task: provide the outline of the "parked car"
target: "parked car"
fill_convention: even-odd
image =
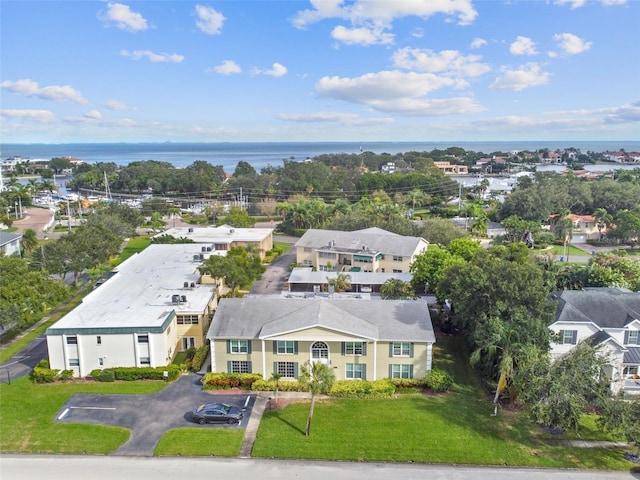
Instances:
[[[229,405],[222,403],[209,403],[207,404],[203,404],[194,409],[192,417],[195,422],[201,424],[212,422],[222,422],[232,424],[240,423],[244,415],[244,410],[238,407]]]

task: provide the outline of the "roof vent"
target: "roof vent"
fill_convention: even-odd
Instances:
[[[187,298],[186,295],[182,295],[181,297],[180,295],[180,302],[185,303],[187,302]]]
[[[191,289],[195,288],[195,283],[193,282],[190,283],[190,288],[193,288]]]
[[[180,295],[175,294],[173,295],[172,296],[172,304],[174,304],[175,305],[180,303]]]
[[[212,250],[212,247],[206,247],[206,251],[209,252],[213,251]]]
[[[206,252],[207,251],[207,247],[206,246],[202,246],[201,249],[202,252]]]
[[[183,285],[184,288],[188,288],[189,286],[189,282],[184,282]]]
[[[368,246],[367,245],[363,245],[362,248],[363,252],[364,251],[368,250]]]
[[[200,254],[194,254],[193,259],[194,261],[198,261],[202,258],[200,258]]]

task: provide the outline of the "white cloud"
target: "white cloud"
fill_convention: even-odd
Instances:
[[[541,71],[539,64],[534,63],[530,63],[521,66],[516,70],[503,69],[502,73],[493,83],[490,87],[492,89],[499,89],[520,91],[526,88],[549,84],[550,73]]]
[[[510,52],[514,55],[535,55],[539,52],[536,51],[535,44],[530,38],[522,36],[518,36],[516,40],[510,46]]]
[[[571,9],[574,9],[579,8],[585,5],[586,1],[587,0],[555,0],[554,4],[561,5],[566,5],[566,4],[570,5]]]
[[[481,107],[472,99],[465,97],[435,100],[420,98],[433,91],[445,87],[456,86],[459,81],[446,77],[440,77],[430,73],[405,73],[398,71],[384,71],[365,75],[355,78],[325,77],[319,80],[316,85],[316,91],[320,96],[332,98],[352,103],[368,105],[375,110],[387,113],[411,116],[424,116],[474,112],[480,111]]]
[[[198,18],[196,22],[197,27],[203,32],[209,34],[216,35],[221,33],[221,30],[226,19],[224,16],[213,8],[200,5],[196,5],[196,14]]]
[[[610,108],[607,112],[606,123],[617,123],[640,122],[640,101],[637,102],[616,107]]]
[[[473,49],[477,49],[487,45],[487,41],[485,39],[479,38],[474,38],[470,45],[470,48]]]
[[[208,73],[215,73],[223,75],[227,75],[238,74],[242,72],[241,67],[235,62],[231,60],[224,60],[221,64],[214,67],[205,71]]]
[[[395,66],[403,69],[434,73],[440,72],[467,77],[473,77],[481,75],[490,71],[490,66],[479,62],[483,58],[478,55],[463,56],[458,50],[444,50],[439,52],[435,52],[425,49],[418,49],[404,48],[398,50],[392,55],[392,59]]]
[[[588,42],[575,35],[568,33],[564,33],[560,34],[557,34],[553,37],[564,54],[573,55],[584,52],[590,49],[592,45],[592,42]],[[550,56],[555,56],[552,51]]]
[[[94,109],[84,114],[84,117],[90,119],[98,120],[102,119],[102,115],[99,111]]]
[[[0,83],[0,88],[4,88],[12,92],[20,95],[38,97],[42,99],[55,101],[59,102],[68,101],[80,104],[86,104],[90,102],[82,96],[82,94],[69,85],[61,86],[56,85],[44,87],[40,87],[38,83],[29,79],[23,79],[16,81],[4,81]]]
[[[332,35],[336,40],[348,42],[350,44],[369,45],[367,38],[375,43],[391,43],[393,39],[393,34],[383,32],[391,28],[394,20],[409,16],[415,16],[426,19],[434,15],[439,14],[457,18],[460,25],[467,25],[472,23],[477,16],[477,12],[474,8],[471,0],[418,0],[384,1],[357,0],[347,3],[342,0],[311,0],[312,9],[298,11],[291,21],[296,28],[304,28],[311,24],[327,19],[339,19],[350,23],[351,28],[341,26],[333,30]]]
[[[272,66],[272,68],[266,70],[255,68],[253,69],[253,73],[257,75],[264,75],[276,77],[280,77],[286,75],[288,71],[286,67],[281,64],[276,62]]]
[[[127,110],[134,110],[134,108],[130,107],[123,102],[117,100],[111,99],[112,100],[107,100],[104,105],[104,106],[110,110],[116,111]]]
[[[139,60],[145,58],[154,63],[162,62],[175,63],[181,63],[185,57],[179,54],[155,53],[149,50],[137,50],[133,51],[123,50],[120,52],[121,56],[131,58],[134,60]]]
[[[606,6],[612,6],[623,5],[627,3],[627,0],[601,0],[603,5]]]
[[[55,122],[56,118],[54,114],[50,111],[46,110],[13,109],[12,109],[4,109],[0,111],[0,115],[4,117],[31,120],[41,123],[51,123]]]
[[[148,28],[147,21],[140,13],[132,12],[129,6],[118,3],[108,3],[106,12],[100,12],[98,18],[107,23],[114,23],[118,29],[134,32],[146,30]]]
[[[342,26],[336,26],[331,33],[331,37],[347,45],[363,45],[365,46],[377,44],[392,44],[394,40],[394,35],[389,33],[384,33],[383,29],[378,27],[369,27],[349,28]]]

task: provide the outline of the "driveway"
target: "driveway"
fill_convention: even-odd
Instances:
[[[260,280],[255,281],[249,295],[279,295],[284,290],[288,289],[286,283],[290,273],[290,266],[296,259],[295,247],[291,246],[289,250],[275,259],[267,268]]]
[[[160,439],[167,430],[183,427],[200,428],[226,428],[243,429],[247,426],[255,400],[255,395],[216,395],[204,392],[200,381],[201,377],[196,374],[189,374],[182,377],[161,391],[152,395],[88,394],[75,394],[65,403],[55,417],[55,422],[120,426],[131,430],[131,435],[128,441],[115,451],[111,455],[134,456],[152,456]],[[191,418],[192,409],[203,403],[225,403],[246,408],[244,419],[237,425],[220,425],[214,424],[200,425],[193,422]]]

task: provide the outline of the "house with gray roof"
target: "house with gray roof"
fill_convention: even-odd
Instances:
[[[420,378],[432,369],[432,350],[435,338],[427,303],[422,301],[389,301],[348,298],[278,298],[247,297],[221,299],[207,335],[210,342],[211,366],[213,372],[242,373],[259,373],[266,380],[275,372],[283,379],[297,379],[301,365],[314,362],[322,362],[333,368],[337,379],[372,380],[387,378]]]
[[[22,238],[22,233],[14,233],[0,232],[0,252],[2,252],[7,256],[16,255],[20,256],[21,254],[20,242]]]
[[[428,242],[420,237],[403,236],[379,228],[375,227],[350,232],[318,229],[309,229],[295,244],[297,265],[311,267],[317,271],[355,272],[359,271],[379,273],[410,273],[410,267],[416,256],[427,250]]]
[[[599,348],[601,353],[608,359],[608,365],[605,373],[611,380],[612,391],[617,392],[623,390],[627,393],[640,393],[640,379],[639,375],[640,361],[640,293],[621,288],[587,288],[583,290],[567,290],[551,295],[558,302],[555,318],[550,328],[557,336],[557,342],[551,344],[551,359],[555,360],[569,352],[581,341],[587,341]]]

